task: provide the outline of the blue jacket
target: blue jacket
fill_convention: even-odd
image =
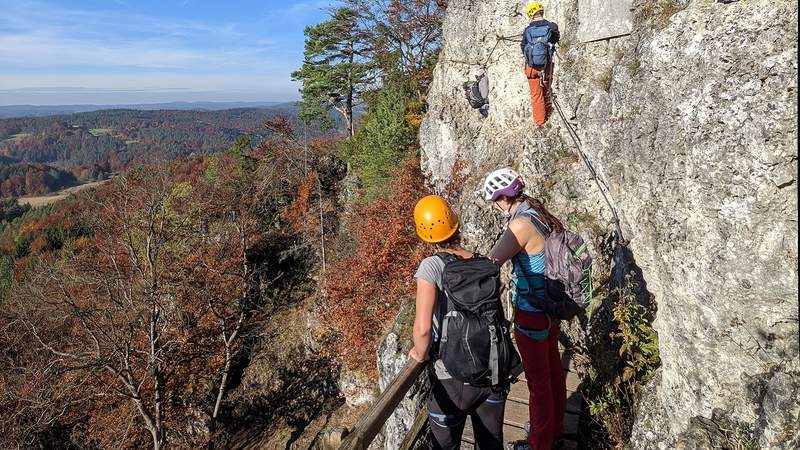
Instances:
[[[546,25],[551,28],[551,43],[556,44],[560,39],[560,34],[558,26],[555,22],[551,22],[544,19],[532,21],[525,29],[522,34],[521,48],[524,55],[524,50],[527,43],[526,34],[527,30],[532,27],[536,27]]]

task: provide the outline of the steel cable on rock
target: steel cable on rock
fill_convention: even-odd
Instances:
[[[585,165],[590,172],[591,178],[595,183],[605,202],[611,211],[612,217],[612,222],[615,228],[617,240],[620,245],[625,246],[628,244],[623,235],[618,214],[616,209],[612,204],[603,185],[607,185],[598,175],[588,156],[582,149],[582,142],[577,132],[567,118],[558,100],[554,89],[551,89],[552,102],[575,146],[577,151]],[[557,87],[557,83],[558,77],[555,77],[555,82],[553,88]],[[562,59],[558,52],[554,52],[559,59]]]
[[[586,154],[582,149],[582,143],[580,138],[573,126],[568,121],[558,101],[554,89],[551,89],[551,96],[553,105],[558,113],[568,132],[581,158],[591,175],[591,179],[595,182],[600,192],[612,215],[612,222],[614,225],[616,233],[616,239],[620,245],[626,246],[628,242],[624,238],[621,228],[619,217],[616,209],[611,202],[603,185],[608,185],[598,175],[593,165]],[[469,65],[478,65],[485,71],[500,42],[521,42],[522,33],[517,35],[505,36],[496,35],[496,43],[483,63],[452,59],[444,59],[444,61]],[[562,59],[559,53],[555,50],[554,54],[560,59]],[[554,77],[556,87],[557,85],[558,77]]]
[[[496,35],[496,42],[489,54],[482,64],[480,61],[476,62],[454,59],[444,59],[444,61],[468,65],[478,65],[484,70],[488,68],[488,65],[491,60],[494,53],[501,42],[521,42],[521,39],[518,40],[517,38],[521,38],[522,34],[517,35],[505,36]]]

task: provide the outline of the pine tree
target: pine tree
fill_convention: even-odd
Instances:
[[[409,97],[409,93],[397,87],[385,87],[369,98],[369,111],[354,138],[347,141],[343,149],[343,156],[361,180],[366,200],[372,200],[385,193],[389,183],[390,173],[402,160],[408,156],[409,148],[414,142],[414,131],[409,128],[405,120],[406,105]]]
[[[355,10],[347,8],[338,8],[331,11],[331,19],[305,29],[306,36],[303,67],[292,74],[293,80],[302,82],[301,94],[303,102],[300,107],[300,117],[305,121],[319,120],[329,125],[330,121],[328,113],[333,108],[342,115],[349,134],[354,136],[353,111],[360,99],[360,94],[371,82],[371,74],[372,64],[365,57],[370,53],[365,36],[359,25],[359,15]]]

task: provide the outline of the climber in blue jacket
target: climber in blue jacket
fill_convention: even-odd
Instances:
[[[527,14],[531,21],[522,34],[521,48],[525,58],[525,73],[529,83],[531,97],[533,121],[540,126],[547,122],[548,110],[545,97],[549,90],[552,73],[552,59],[556,43],[560,40],[560,34],[557,24],[544,19],[544,8],[539,2],[532,2],[527,7]]]

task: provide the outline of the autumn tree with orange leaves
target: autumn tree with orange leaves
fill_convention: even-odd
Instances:
[[[417,201],[426,191],[417,158],[410,156],[394,172],[389,194],[357,210],[352,221],[348,224],[352,239],[357,243],[355,252],[336,261],[330,271],[328,290],[327,313],[339,336],[337,343],[341,360],[351,369],[358,369],[374,375],[374,361],[378,340],[398,313],[401,303],[413,297],[414,288],[412,276],[426,250],[416,236],[411,215]]]
[[[447,4],[446,0],[346,0],[345,4],[359,12],[360,17],[359,24],[368,36],[369,47],[373,53],[372,58],[381,70],[385,82],[391,83],[404,79],[412,80],[416,86],[418,96],[423,96],[432,78],[432,71],[436,63],[442,42],[442,24]]]
[[[244,141],[226,155],[193,159],[169,166],[146,166],[119,177],[87,200],[81,215],[92,231],[57,254],[28,246],[27,264],[30,268],[12,289],[12,304],[5,305],[0,320],[0,339],[32,349],[7,355],[18,371],[0,379],[7,395],[0,399],[0,406],[12,413],[0,420],[3,429],[19,433],[17,443],[33,437],[62,423],[83,423],[69,431],[71,441],[98,447],[201,446],[210,439],[224,407],[231,371],[246,335],[253,332],[255,324],[273,309],[272,300],[261,296],[284,276],[278,260],[254,263],[270,240],[290,240],[281,230],[286,206],[308,201],[296,184],[312,175],[318,187],[329,189],[317,163],[321,143],[314,142],[305,161],[279,140],[293,136],[287,122],[278,120],[267,125],[286,132],[252,150]],[[295,209],[299,218],[319,217],[318,202],[312,202],[309,213]],[[309,222],[315,230],[320,219]]]
[[[126,442],[133,447],[143,445],[143,436],[135,431],[142,428],[149,435],[152,448],[159,449],[167,444],[168,430],[179,429],[193,410],[211,409],[209,424],[216,418],[224,391],[236,340],[253,309],[247,303],[249,274],[245,258],[253,221],[239,206],[230,193],[201,188],[195,196],[191,182],[175,182],[166,169],[148,167],[117,179],[115,188],[93,201],[94,236],[67,261],[39,261],[28,282],[14,296],[20,310],[18,320],[39,350],[50,357],[45,366],[57,377],[51,381],[80,380],[81,386],[65,399],[65,409],[77,402],[90,404],[93,410],[84,435],[94,440],[109,439],[108,444]],[[198,384],[216,385],[214,408],[205,408],[205,393],[187,389]],[[114,412],[130,409],[130,423],[121,427]],[[188,444],[204,436],[181,436]]]

